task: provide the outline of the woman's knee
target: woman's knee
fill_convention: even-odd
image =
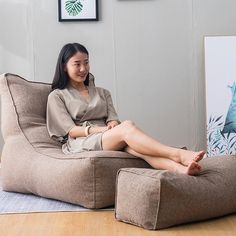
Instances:
[[[123,126],[124,133],[123,133],[125,137],[128,135],[132,134],[137,128],[134,122],[130,120],[126,120],[122,122],[122,126]]]
[[[126,120],[121,123],[124,127],[129,128],[131,128],[136,127],[135,123],[133,121],[129,120]]]

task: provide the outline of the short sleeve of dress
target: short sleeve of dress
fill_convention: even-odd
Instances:
[[[109,91],[107,90],[105,90],[105,94],[107,105],[108,116],[106,120],[106,122],[108,122],[114,120],[119,122],[120,123],[119,119],[114,107],[111,95]]]
[[[47,123],[47,128],[50,136],[58,141],[63,142],[65,138],[70,130],[72,128],[76,125],[75,124],[73,120],[67,110],[64,102],[62,97],[57,93],[53,92],[49,94],[47,104],[47,113],[46,117]]]

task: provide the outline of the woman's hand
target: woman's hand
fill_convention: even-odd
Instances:
[[[109,128],[106,126],[92,126],[91,128],[90,126],[89,133],[89,134],[98,133],[107,131]]]
[[[112,121],[107,122],[107,125],[108,129],[112,129],[113,128],[119,124],[117,121],[114,120]]]
[[[119,124],[117,121],[114,120],[112,121],[107,122],[107,126],[92,126],[89,130],[89,134],[97,133],[102,132],[104,132],[108,130],[113,128]]]
[[[104,132],[108,130],[113,128],[119,124],[117,121],[114,120],[112,121],[107,122],[107,126],[91,126],[88,131],[88,134],[91,134]],[[76,126],[70,130],[69,135],[74,138],[78,137],[82,137],[85,136],[85,128],[81,126]]]

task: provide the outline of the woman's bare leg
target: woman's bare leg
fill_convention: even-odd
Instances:
[[[147,135],[143,132],[137,127],[135,125],[132,121],[124,121],[119,125],[105,132],[104,133],[102,139],[103,150],[120,150],[128,145],[130,148],[138,153],[149,156],[167,158],[180,163],[186,166],[188,166],[193,160],[197,162],[202,159],[205,153],[204,151],[197,152],[180,149],[167,146],[162,144],[156,140]]]
[[[135,156],[139,157],[143,159],[153,167],[153,168],[158,169],[162,169],[172,171],[172,172],[183,173],[190,175],[197,175],[200,173],[201,169],[200,165],[197,162],[193,161],[187,166],[185,166],[172,160],[166,158],[158,157],[159,158],[155,157],[149,156],[138,153],[130,148],[131,147],[127,147],[126,146],[125,151]]]

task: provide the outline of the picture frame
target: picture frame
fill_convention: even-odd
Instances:
[[[98,21],[98,0],[58,0],[58,18],[59,22],[76,21]]]
[[[206,104],[206,120],[207,156],[209,157],[227,155],[236,155],[236,71],[235,67],[236,57],[236,36],[206,36],[204,41],[205,53],[205,70]]]

